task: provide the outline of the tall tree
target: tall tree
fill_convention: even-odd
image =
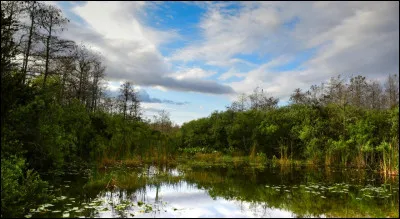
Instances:
[[[392,108],[398,106],[399,104],[399,80],[397,74],[393,74],[395,75],[389,75],[386,82],[385,83],[385,90],[387,101],[387,106],[388,108]]]
[[[44,49],[45,47],[45,67],[43,85],[45,88],[47,78],[49,73],[49,62],[51,55],[51,46],[58,44],[59,39],[55,35],[58,31],[63,31],[65,24],[70,21],[62,16],[61,10],[51,5],[46,5],[38,10],[41,16],[40,15],[39,20],[40,27],[44,29],[45,32],[43,38],[45,44]]]
[[[293,91],[295,92],[291,95],[289,100],[294,104],[302,104],[306,103],[306,93],[303,93],[300,88],[297,88]]]
[[[361,107],[365,105],[365,95],[367,92],[367,83],[366,78],[360,75],[351,78],[350,81],[349,89],[350,97],[351,104],[358,107]]]
[[[260,100],[263,94],[261,93],[263,92],[259,90],[261,89],[257,86],[253,91],[253,93],[249,95],[250,103],[250,108],[252,109],[259,110],[260,108]]]
[[[14,39],[14,35],[16,31],[18,31],[20,23],[16,14],[16,2],[6,1],[2,1],[1,4],[1,67],[0,65],[1,74],[1,129],[2,134],[6,116],[11,108],[15,100],[14,96],[15,92],[12,91],[16,89],[15,82],[15,75],[13,70],[16,68],[16,63],[12,61],[18,53],[18,48]]]
[[[232,103],[231,106],[227,107],[231,110],[236,111],[244,111],[248,109],[248,98],[246,94],[244,92],[237,97],[237,100]]]
[[[133,87],[131,82],[127,81],[125,81],[120,87],[120,94],[118,98],[119,102],[120,110],[122,112],[124,119],[127,119],[128,111],[128,106],[129,102],[132,98],[134,91]]]
[[[102,66],[101,62],[99,60],[95,60],[93,64],[93,73],[92,92],[92,99],[91,107],[92,111],[95,111],[97,107],[97,102],[100,96],[100,84],[102,79],[104,78],[105,66]]]
[[[382,88],[380,84],[376,81],[371,81],[368,85],[367,103],[367,107],[373,109],[381,109],[382,93]]]
[[[86,48],[86,46],[81,44],[76,49],[76,53],[77,65],[76,70],[77,74],[76,76],[78,81],[76,90],[77,92],[77,97],[82,103],[86,103],[88,106],[87,99],[89,85],[89,82],[90,72],[92,68],[92,64],[95,62],[95,58],[89,49]]]
[[[141,111],[140,102],[139,98],[138,93],[137,91],[133,90],[133,93],[131,95],[131,103],[129,111],[130,111],[130,116],[135,120],[141,120]]]
[[[28,16],[30,20],[30,25],[25,25],[24,30],[25,28],[28,32],[26,46],[24,50],[24,55],[22,68],[23,78],[23,83],[25,83],[28,66],[29,58],[31,54],[32,46],[32,45],[35,41],[35,36],[39,35],[36,31],[38,27],[38,17],[43,16],[43,15],[39,14],[45,12],[39,8],[44,7],[43,4],[36,1],[26,1],[25,4],[25,8]]]
[[[167,132],[172,125],[172,121],[170,120],[170,116],[169,112],[163,109],[164,110],[159,111],[158,114],[159,115],[154,116],[154,120],[155,128],[161,131],[162,132]]]

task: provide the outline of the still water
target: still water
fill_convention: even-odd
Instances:
[[[103,171],[88,176],[74,175],[53,179],[53,191],[56,196],[51,203],[44,203],[25,217],[145,217],[149,218],[162,217],[302,217],[398,217],[399,192],[399,176],[388,178],[364,170],[315,168],[303,167],[267,167],[259,169],[247,167],[195,167],[175,168],[144,166],[146,167]],[[140,177],[145,181],[136,182]]]

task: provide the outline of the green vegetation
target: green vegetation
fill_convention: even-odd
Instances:
[[[61,12],[53,7],[37,2],[26,1],[22,2],[1,1],[1,185],[2,217],[16,217],[26,215],[35,204],[44,202],[52,198],[48,191],[48,183],[43,180],[44,176],[63,175],[67,170],[75,173],[90,165],[102,168],[119,164],[127,166],[139,166],[145,163],[166,164],[175,164],[189,158],[191,165],[238,164],[245,162],[262,167],[270,159],[274,164],[299,163],[351,166],[363,168],[379,169],[385,174],[398,174],[399,162],[399,150],[398,129],[399,125],[398,82],[396,75],[390,75],[383,87],[377,82],[367,82],[363,76],[352,77],[348,83],[340,78],[332,78],[327,86],[312,86],[310,90],[304,93],[296,89],[288,106],[277,107],[278,98],[268,97],[257,89],[250,96],[242,95],[225,112],[216,112],[208,117],[186,123],[180,128],[172,124],[167,113],[163,111],[152,121],[143,120],[138,95],[130,81],[121,85],[119,98],[108,98],[103,87],[106,67],[101,64],[102,57],[84,46],[60,37],[60,33],[68,20],[64,18]],[[129,183],[142,185],[141,179],[134,175],[117,178],[111,175],[106,180],[102,178],[92,182],[93,185],[112,185],[129,188]],[[28,17],[29,25],[22,24],[21,20]]]
[[[379,169],[386,174],[398,174],[399,160],[398,122],[399,112],[398,105],[383,107],[376,108],[369,104],[365,96],[360,104],[349,101],[343,103],[343,99],[353,97],[352,87],[358,86],[354,81],[361,80],[365,88],[365,93],[368,94],[368,87],[374,85],[366,83],[365,78],[356,77],[351,79],[351,83],[346,85],[332,78],[326,89],[321,91],[324,95],[318,96],[310,91],[302,94],[297,88],[292,96],[290,105],[281,107],[260,107],[260,102],[267,97],[256,90],[250,97],[251,101],[246,108],[236,107],[237,103],[233,103],[225,112],[215,112],[207,118],[198,119],[184,124],[180,130],[180,150],[186,154],[207,153],[219,151],[231,155],[240,153],[252,157],[264,156],[269,159],[285,163],[302,160],[312,164],[338,165],[365,168]],[[341,87],[342,96],[334,98],[338,93],[327,94],[333,87]],[[257,95],[260,99],[256,102],[253,97]],[[394,76],[390,76],[387,85],[391,81]],[[237,102],[243,102],[243,95]],[[381,93],[381,101],[385,100]],[[312,89],[317,90],[314,85]]]

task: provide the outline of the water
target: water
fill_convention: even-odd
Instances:
[[[399,192],[398,194],[399,181],[398,177],[386,178],[370,172],[348,169],[344,169],[272,167],[266,167],[262,169],[256,169],[248,167],[213,167],[157,168],[153,166],[133,169],[113,170],[97,173],[93,179],[77,175],[54,179],[54,193],[58,195],[51,203],[32,210],[28,217],[175,217],[398,217]],[[118,187],[105,189],[107,184],[114,184]],[[146,181],[137,181],[138,177],[142,177]],[[98,180],[104,183],[89,183]]]

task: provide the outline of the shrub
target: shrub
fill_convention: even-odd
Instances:
[[[35,204],[46,201],[50,198],[47,189],[48,184],[39,177],[38,173],[31,170],[26,170],[26,164],[24,159],[13,156],[9,158],[1,158],[1,217],[20,217],[27,213],[30,208],[34,207]]]

